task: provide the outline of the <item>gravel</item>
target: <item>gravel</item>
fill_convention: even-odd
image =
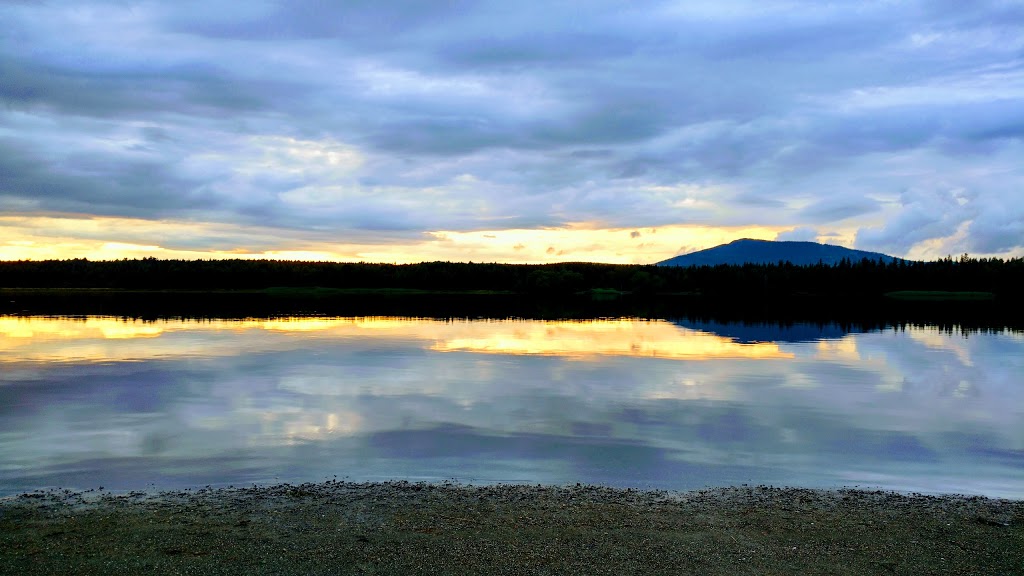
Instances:
[[[476,486],[398,482],[356,483],[331,481],[326,483],[120,494],[60,490],[38,491],[0,500],[0,574],[731,574],[1024,574],[1024,501],[855,490],[825,490],[748,486],[685,492],[641,491],[593,486]]]

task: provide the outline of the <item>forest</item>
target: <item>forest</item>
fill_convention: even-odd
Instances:
[[[0,289],[87,289],[189,291],[260,290],[274,289],[397,290],[436,292],[487,292],[540,295],[567,295],[585,293],[687,295],[724,298],[808,295],[856,297],[893,293],[976,292],[1002,300],[1016,299],[1024,282],[1024,259],[981,259],[965,256],[928,262],[843,261],[837,265],[796,266],[788,263],[685,267],[572,263],[535,265],[439,262],[400,265],[388,264],[308,262],[267,260],[164,260],[152,258],[110,261],[64,260],[0,262]]]

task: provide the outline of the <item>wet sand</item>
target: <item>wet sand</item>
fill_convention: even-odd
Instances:
[[[742,487],[686,492],[635,491],[589,486],[551,487],[510,485],[481,487],[443,484],[325,482],[312,484],[109,495],[98,492],[44,491],[0,500],[0,574],[851,574],[1024,574],[1024,502],[957,496],[931,496],[850,490],[824,491],[790,488]]]

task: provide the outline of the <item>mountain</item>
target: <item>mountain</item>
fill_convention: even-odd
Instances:
[[[726,264],[741,265],[745,263],[771,264],[786,260],[796,265],[815,265],[821,262],[831,265],[835,265],[845,258],[853,262],[858,262],[865,258],[872,260],[882,260],[887,263],[899,259],[883,254],[811,242],[789,241],[771,241],[748,239],[740,239],[727,244],[679,256],[657,263],[658,266],[697,266]]]

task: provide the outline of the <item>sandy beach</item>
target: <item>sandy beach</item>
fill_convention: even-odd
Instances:
[[[1024,574],[1024,502],[955,496],[932,496],[850,490],[828,491],[758,486],[675,492],[622,490],[590,486],[553,487],[508,485],[482,487],[447,484],[325,482],[313,484],[119,494],[42,491],[0,500],[0,574],[745,574]]]

